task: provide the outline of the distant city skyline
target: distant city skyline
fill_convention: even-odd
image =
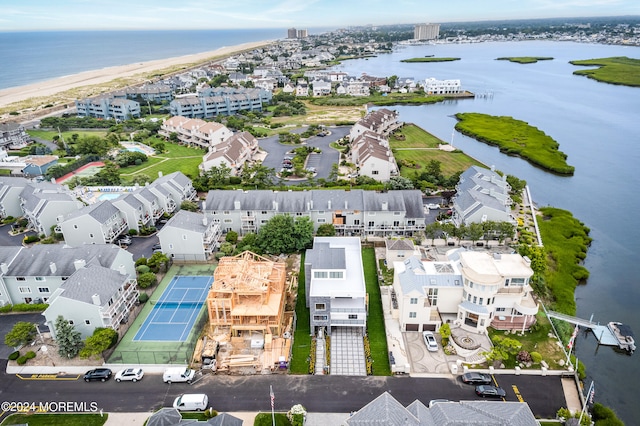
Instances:
[[[137,0],[131,3],[118,0],[61,0],[53,2],[49,0],[3,0],[0,5],[0,31],[69,30],[133,30],[287,28],[293,26],[303,28],[334,28],[350,26],[455,22],[524,19],[640,15],[640,2],[633,0],[456,0],[449,2],[429,2],[422,0],[399,0],[391,3],[381,0],[355,0],[347,2],[334,0],[277,0],[271,3],[260,0],[238,0],[231,2],[209,2],[198,0],[179,2],[164,0]]]

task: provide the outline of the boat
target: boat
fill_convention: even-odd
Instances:
[[[630,353],[634,352],[636,348],[635,343],[633,332],[629,326],[618,322],[609,322],[607,326],[613,334],[618,342],[618,346],[622,349]]]

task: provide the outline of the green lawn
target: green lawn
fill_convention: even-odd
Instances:
[[[147,158],[149,160],[138,166],[129,166],[120,169],[120,174],[124,181],[130,181],[134,176],[142,174],[149,176],[152,180],[157,178],[160,171],[165,175],[179,171],[192,178],[198,177],[199,173],[198,167],[202,160],[205,151],[198,148],[193,148],[168,142],[165,142],[165,148],[167,152]],[[153,143],[160,139],[152,138],[145,141],[148,145]]]
[[[272,426],[272,414],[264,412],[258,414],[255,418],[253,426]],[[291,422],[288,419],[286,413],[280,413],[276,412],[274,416],[275,420],[275,426],[291,426]]]
[[[523,64],[527,64],[536,63],[539,61],[548,60],[552,60],[555,58],[551,57],[528,57],[524,56],[526,57],[502,57],[495,59],[498,60],[505,60],[516,63]]]
[[[369,298],[368,303],[367,333],[370,341],[371,357],[373,360],[373,374],[377,376],[387,376],[391,374],[389,363],[387,340],[379,285],[377,275],[375,252],[373,248],[364,248],[362,251],[362,257],[366,286],[366,290]]]
[[[62,136],[66,142],[72,142],[72,134],[77,134],[79,138],[87,136],[91,136],[106,137],[107,131],[103,129],[97,129],[95,130],[90,130],[68,131],[61,132]],[[52,141],[54,137],[59,135],[58,131],[46,130],[27,130],[27,132],[30,136]]]
[[[571,64],[582,66],[595,66],[598,68],[592,69],[574,71],[574,75],[582,75],[595,80],[608,83],[636,87],[640,87],[640,59],[636,59],[625,57],[611,57],[607,58],[569,61]]]
[[[394,150],[394,155],[399,165],[402,160],[407,160],[416,164],[418,168],[401,167],[400,174],[404,177],[411,178],[417,172],[432,160],[441,162],[442,175],[449,176],[459,171],[463,171],[474,165],[485,167],[482,163],[474,159],[459,151],[450,152],[435,150]]]
[[[100,426],[104,425],[108,418],[108,414],[101,415],[99,414],[13,414],[4,420],[1,424],[6,425],[28,424],[30,426]]]
[[[311,342],[310,321],[309,310],[306,306],[306,297],[304,267],[305,253],[302,253],[300,261],[300,269],[298,277],[298,292],[296,304],[296,328],[294,333],[294,337],[292,351],[292,357],[290,363],[290,373],[295,374],[309,374],[309,362]]]
[[[567,164],[566,160],[567,156],[559,150],[559,144],[553,139],[542,131],[526,122],[507,116],[494,116],[477,113],[459,113],[455,115],[459,121],[455,127],[458,131],[479,141],[499,147],[500,151],[509,155],[518,156],[543,169],[562,175],[573,175],[574,167]]]
[[[438,148],[439,144],[446,144],[443,141],[414,124],[405,124],[400,131],[396,132],[390,141],[392,148]],[[399,139],[398,136],[404,136],[404,140],[400,137]]]

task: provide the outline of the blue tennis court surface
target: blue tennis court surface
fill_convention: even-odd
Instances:
[[[177,341],[181,342],[186,340],[205,302],[210,287],[213,281],[213,276],[175,276],[155,304],[132,341]]]

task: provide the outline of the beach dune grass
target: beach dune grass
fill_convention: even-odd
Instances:
[[[553,60],[555,58],[551,57],[536,57],[525,56],[521,57],[500,57],[495,60],[504,60],[516,63],[523,64],[527,64],[536,63],[539,61],[549,60]]]
[[[461,59],[462,58],[450,57],[418,57],[414,58],[410,58],[401,60],[400,62],[411,63],[415,63],[436,62],[446,62],[457,61]]]
[[[598,68],[573,71],[573,74],[584,76],[602,82],[613,84],[636,87],[640,87],[640,59],[636,59],[625,57],[610,57],[597,59],[579,60],[570,61],[571,65],[584,66],[595,66]]]
[[[566,160],[567,156],[559,150],[559,145],[556,141],[539,129],[524,122],[508,116],[494,116],[478,113],[457,113],[456,118],[460,121],[455,125],[456,130],[479,141],[499,147],[500,151],[509,155],[518,156],[545,170],[562,175],[573,175],[574,167],[567,164]]]

